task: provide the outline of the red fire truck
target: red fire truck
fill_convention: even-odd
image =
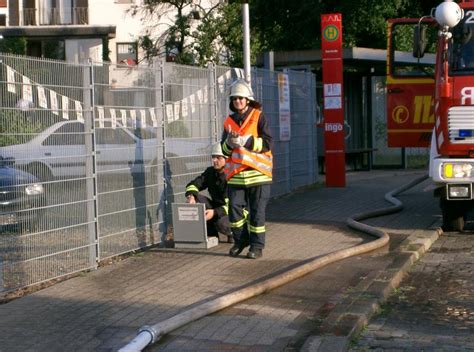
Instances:
[[[388,147],[430,147],[429,174],[433,182],[435,196],[439,197],[443,220],[443,230],[462,231],[467,215],[474,206],[473,186],[474,182],[474,0],[468,1],[464,0],[457,3],[453,1],[445,1],[433,10],[430,16],[426,16],[419,19],[402,19],[390,20],[388,25],[387,110]]]

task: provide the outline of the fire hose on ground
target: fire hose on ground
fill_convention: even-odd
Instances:
[[[182,312],[170,318],[153,325],[141,327],[136,337],[126,345],[119,350],[119,352],[134,352],[141,351],[147,346],[156,342],[164,335],[176,329],[196,320],[250,298],[274,289],[334,262],[381,248],[389,242],[389,234],[377,228],[358,222],[365,219],[396,213],[403,209],[403,205],[395,196],[426,180],[428,176],[424,175],[386,194],[384,199],[394,205],[387,207],[354,215],[346,220],[347,225],[352,229],[366,233],[377,238],[376,240],[349,248],[337,251],[324,256],[309,260],[294,268],[254,284],[224,295]]]

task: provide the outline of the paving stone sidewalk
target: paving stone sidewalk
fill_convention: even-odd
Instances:
[[[267,245],[262,259],[254,261],[242,258],[230,258],[227,254],[230,244],[224,243],[209,250],[163,249],[155,248],[117,263],[63,282],[25,297],[0,306],[0,351],[115,351],[134,338],[139,327],[164,320],[187,308],[275,274],[309,259],[372,240],[367,236],[350,231],[345,224],[346,218],[354,214],[388,206],[383,195],[419,176],[421,172],[391,171],[373,171],[349,174],[346,188],[313,187],[272,201],[268,208]],[[372,292],[375,283],[385,296],[389,290],[387,283],[414,261],[424,247],[430,247],[435,229],[430,227],[438,220],[438,209],[429,192],[423,192],[423,186],[419,186],[398,197],[406,204],[406,209],[400,213],[367,221],[386,230],[391,234],[391,244],[377,251],[338,262],[268,293],[246,301],[180,328],[166,336],[148,350],[184,351],[233,350],[273,351],[312,350],[307,341],[343,328],[340,322],[349,316],[337,310],[355,308],[364,309],[360,302],[364,292]],[[378,296],[368,303],[372,306],[381,298],[378,290]],[[353,329],[360,323],[356,321],[351,323]],[[319,343],[315,348],[324,348],[324,343]],[[373,314],[370,310],[361,314]]]
[[[351,351],[404,351],[408,352],[423,351],[474,351],[474,232],[470,230],[465,233],[445,233],[433,245],[428,253],[410,269],[406,278],[384,306],[380,315],[373,319],[356,343],[352,345]]]

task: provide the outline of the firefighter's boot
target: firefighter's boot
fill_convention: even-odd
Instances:
[[[263,256],[263,250],[260,248],[255,248],[251,247],[249,250],[249,251],[247,254],[247,258],[252,259],[257,259]]]
[[[229,255],[232,257],[236,257],[242,252],[245,247],[245,246],[235,244],[230,248],[229,252]]]

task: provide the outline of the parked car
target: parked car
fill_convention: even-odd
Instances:
[[[16,229],[21,229],[25,228],[32,229],[36,224],[43,211],[45,203],[45,190],[43,186],[36,177],[28,173],[13,167],[13,160],[0,158],[0,233],[4,233]]]
[[[82,177],[92,174],[93,167],[96,167],[95,173],[102,173],[119,174],[130,173],[146,165],[159,165],[158,160],[162,158],[164,145],[152,129],[134,129],[118,126],[114,129],[110,128],[95,128],[95,136],[96,166],[92,162],[91,148],[87,152],[86,147],[86,134],[83,123],[78,121],[62,121],[52,125],[25,143],[6,146],[0,148],[0,155],[15,159],[17,167],[34,175],[44,181],[60,178]],[[173,158],[172,163],[177,164],[180,169],[185,168],[189,170],[198,168],[202,170],[210,164],[210,159],[205,150],[209,150],[210,142],[206,139],[166,138],[166,156]],[[203,162],[196,155],[205,155]]]

